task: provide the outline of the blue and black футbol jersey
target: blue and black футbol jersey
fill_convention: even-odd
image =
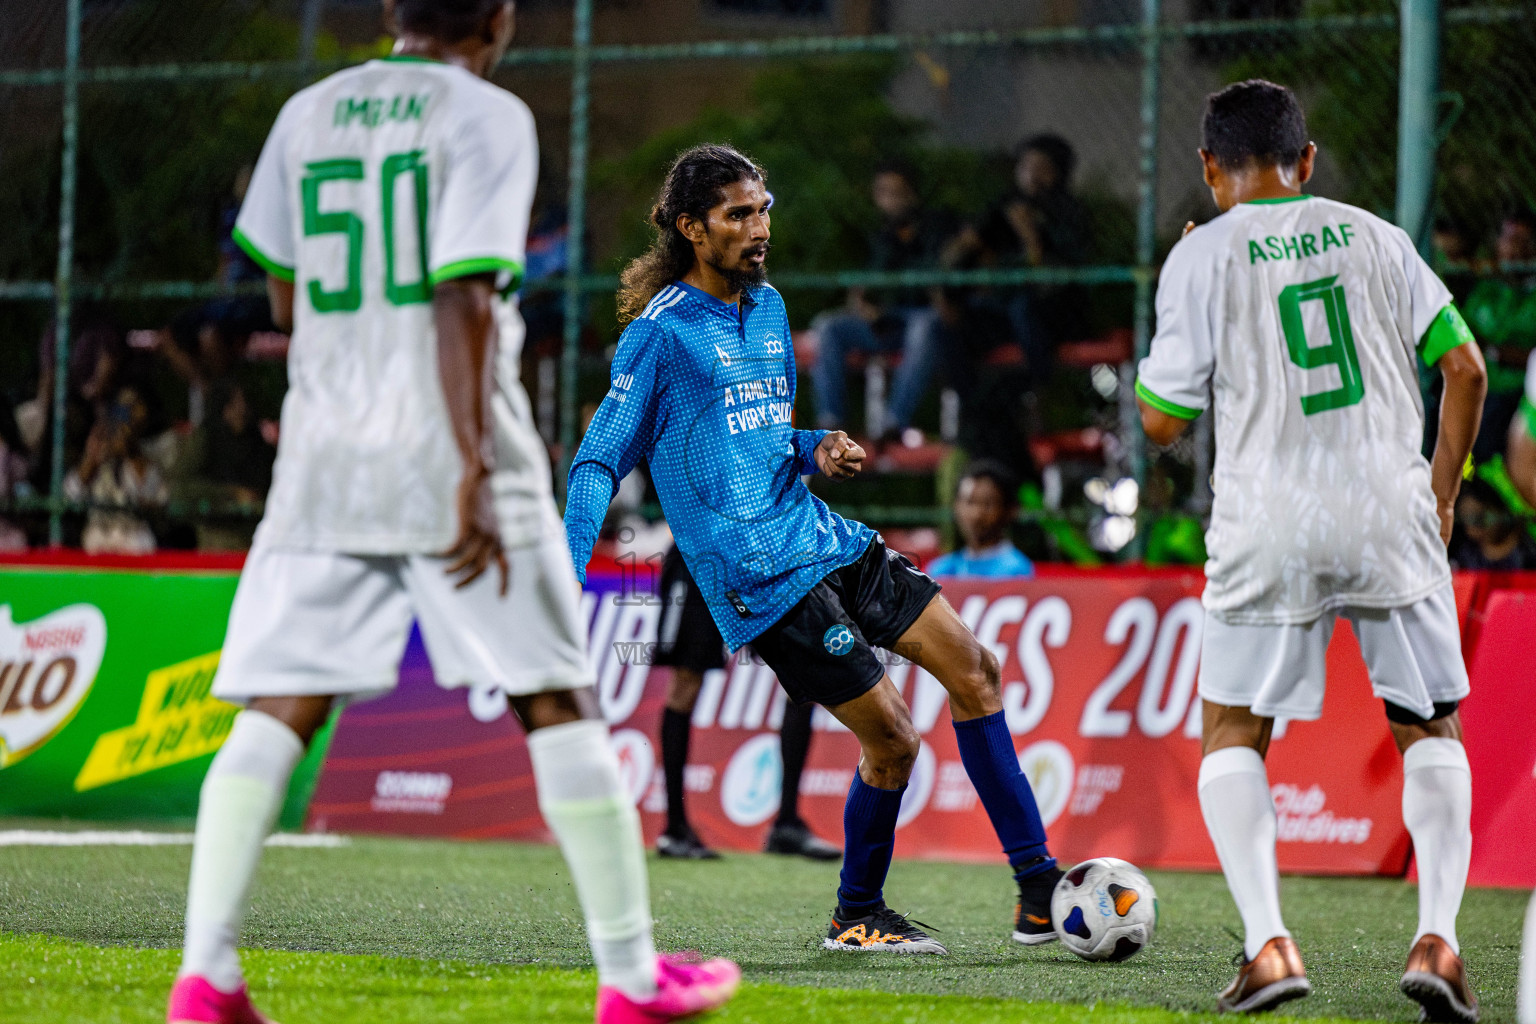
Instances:
[[[581,580],[616,485],[644,458],[679,548],[730,648],[740,648],[778,620],[827,574],[858,559],[874,534],[866,525],[837,516],[807,488],[801,477],[817,472],[813,451],[827,432],[795,429],[792,424],[796,375],[783,297],[769,285],[756,286],[731,305],[680,282],[663,289],[624,331],[611,367],[611,388],[586,433],[570,472],[565,522],[576,573]]]

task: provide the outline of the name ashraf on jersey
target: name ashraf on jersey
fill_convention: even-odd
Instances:
[[[1354,229],[1350,223],[1339,224],[1337,232],[1329,225],[1324,225],[1319,234],[1308,232],[1287,237],[1270,235],[1260,240],[1248,239],[1248,250],[1250,263],[1300,259],[1320,255],[1335,247],[1348,248],[1352,240]]]

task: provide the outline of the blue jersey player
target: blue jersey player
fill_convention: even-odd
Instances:
[[[836,910],[824,945],[829,949],[945,953],[944,947],[883,903],[901,798],[920,747],[911,715],[873,648],[895,651],[933,674],[948,691],[961,757],[1010,861],[1020,891],[1013,938],[1030,946],[1055,939],[1048,904],[1060,871],[1051,855],[1031,787],[1020,770],[1002,709],[998,661],[965,627],[933,582],[865,525],[835,515],[801,479],[817,472],[842,480],[859,472],[865,453],[843,432],[794,429],[795,369],[784,300],[765,280],[771,201],[760,167],[732,148],[711,144],[682,153],[669,172],[651,216],[658,237],[650,250],[624,270],[619,298],[620,316],[628,322],[613,362],[610,388],[571,467],[565,522],[576,571],[582,577],[600,524],[619,480],[645,459],[676,541],[729,647],[751,643],[796,703],[819,702],[856,735],[863,753],[844,808],[845,850]]]

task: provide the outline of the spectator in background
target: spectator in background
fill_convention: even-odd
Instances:
[[[821,314],[811,325],[819,337],[819,349],[812,376],[817,398],[818,424],[828,429],[845,428],[845,372],[847,355],[852,352],[901,352],[902,362],[894,374],[890,397],[879,427],[866,425],[883,440],[900,439],[911,426],[912,418],[932,379],[939,353],[939,319],[926,288],[865,289],[851,288],[844,309]],[[951,227],[944,215],[923,206],[914,169],[894,161],[878,168],[871,182],[871,195],[882,222],[869,238],[868,269],[879,271],[936,269]],[[920,436],[906,435],[905,440],[920,443]]]
[[[1438,275],[1469,273],[1476,269],[1476,254],[1477,244],[1473,233],[1457,220],[1443,216],[1436,219],[1432,227],[1433,267]]]
[[[564,292],[556,289],[527,290],[526,285],[563,276],[569,264],[569,233],[566,210],[563,205],[554,203],[537,203],[532,214],[526,250],[524,289],[520,294],[519,307],[525,323],[525,353],[542,348],[559,348],[563,341],[564,319]]]
[[[1501,275],[1484,279],[1474,287],[1461,309],[1477,340],[1483,344],[1489,387],[1479,434],[1472,457],[1481,463],[1499,453],[1522,393],[1527,358],[1536,345],[1536,214],[1527,209],[1510,213],[1502,222],[1494,248]]]
[[[1165,453],[1157,458],[1152,467],[1142,494],[1142,505],[1149,523],[1146,536],[1144,562],[1149,567],[1184,565],[1203,565],[1207,558],[1204,536],[1205,528],[1201,518],[1182,509],[1182,499],[1188,495],[1191,473],[1169,454]]]
[[[252,503],[263,500],[271,483],[275,449],[264,438],[243,388],[232,379],[222,379],[211,385],[209,395],[210,415],[194,430],[177,467],[181,474],[192,478],[201,497]]]
[[[0,391],[0,504],[6,501],[25,488],[27,462],[24,456],[26,448],[16,421],[14,408],[6,395]],[[24,550],[27,546],[25,534],[19,527],[0,516],[0,551]]]
[[[243,386],[232,379],[222,379],[209,386],[209,416],[188,434],[170,468],[172,497],[178,500],[213,502],[216,508],[233,503],[253,505],[263,501],[271,484],[275,447],[264,433]],[[194,534],[185,541],[200,550],[240,550],[250,547],[257,521],[245,515],[215,515],[201,517],[190,527]],[[174,538],[161,536],[166,546],[174,546]]]
[[[1062,136],[1046,132],[1026,139],[1015,148],[1013,188],[974,226],[962,231],[946,252],[946,262],[955,266],[987,265],[1043,268],[1081,265],[1088,260],[1092,241],[1089,214],[1069,188],[1076,161],[1074,149]],[[1022,348],[1029,365],[1032,384],[1039,387],[1050,379],[1056,345],[1086,333],[1084,289],[1078,285],[1030,285],[1002,294],[1014,339]]]
[[[1450,552],[1450,559],[1457,568],[1468,570],[1482,569],[1511,571],[1536,568],[1536,546],[1493,486],[1478,476],[1464,483],[1456,504],[1456,516],[1461,535]]]
[[[82,539],[82,547],[89,553],[147,554],[156,551],[155,535],[138,512],[162,507],[167,499],[166,484],[157,467],[143,455],[142,441],[149,418],[149,409],[141,393],[133,386],[120,387],[112,401],[104,403],[87,438],[80,464],[65,477],[64,494],[72,501],[91,502]]]
[[[246,341],[257,323],[242,318],[240,309],[220,303],[208,303],[185,311],[177,316],[167,328],[129,332],[128,343],[133,349],[157,353],[188,386],[187,419],[194,428],[202,426],[211,411],[217,413],[219,407],[209,399],[215,385],[232,383]]]
[[[234,240],[233,232],[240,208],[245,198],[253,171],[253,165],[245,164],[236,173],[229,196],[220,209],[220,232],[218,246],[219,262],[218,281],[227,288],[250,282],[265,283],[266,273]]]
[[[81,308],[74,317],[67,359],[65,405],[64,466],[80,463],[88,436],[99,417],[101,405],[114,394],[125,375],[128,355],[121,332],[108,316],[92,308]],[[50,323],[40,339],[38,389],[35,398],[20,405],[15,416],[29,452],[29,482],[38,493],[51,493],[56,356],[55,349],[56,327]]]
[[[1006,466],[985,459],[971,464],[961,478],[953,508],[954,520],[962,541],[961,549],[936,558],[925,569],[934,577],[981,578],[1028,578],[1034,575],[1034,565],[1009,539],[1011,527],[1019,509],[1018,480]]]

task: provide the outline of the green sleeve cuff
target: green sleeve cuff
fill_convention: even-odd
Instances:
[[[519,262],[498,257],[482,257],[462,260],[448,264],[431,273],[430,277],[431,283],[435,285],[451,279],[486,273],[498,274],[506,270],[510,275],[510,282],[502,291],[509,294],[521,286],[524,274],[524,265]]]
[[[1432,367],[1451,350],[1464,344],[1474,343],[1475,339],[1462,315],[1452,302],[1443,308],[1426,331],[1419,344],[1420,356],[1426,366]]]
[[[288,267],[274,260],[261,251],[240,228],[236,227],[232,231],[232,239],[259,265],[270,275],[290,283],[294,282],[296,278],[295,268]]]
[[[1135,385],[1135,394],[1153,408],[1168,415],[1185,420],[1195,420],[1201,415],[1202,410],[1186,407],[1162,398],[1151,391],[1138,379]]]
[[[1530,397],[1522,396],[1519,408],[1519,414],[1523,419],[1527,433],[1536,440],[1536,405]]]

